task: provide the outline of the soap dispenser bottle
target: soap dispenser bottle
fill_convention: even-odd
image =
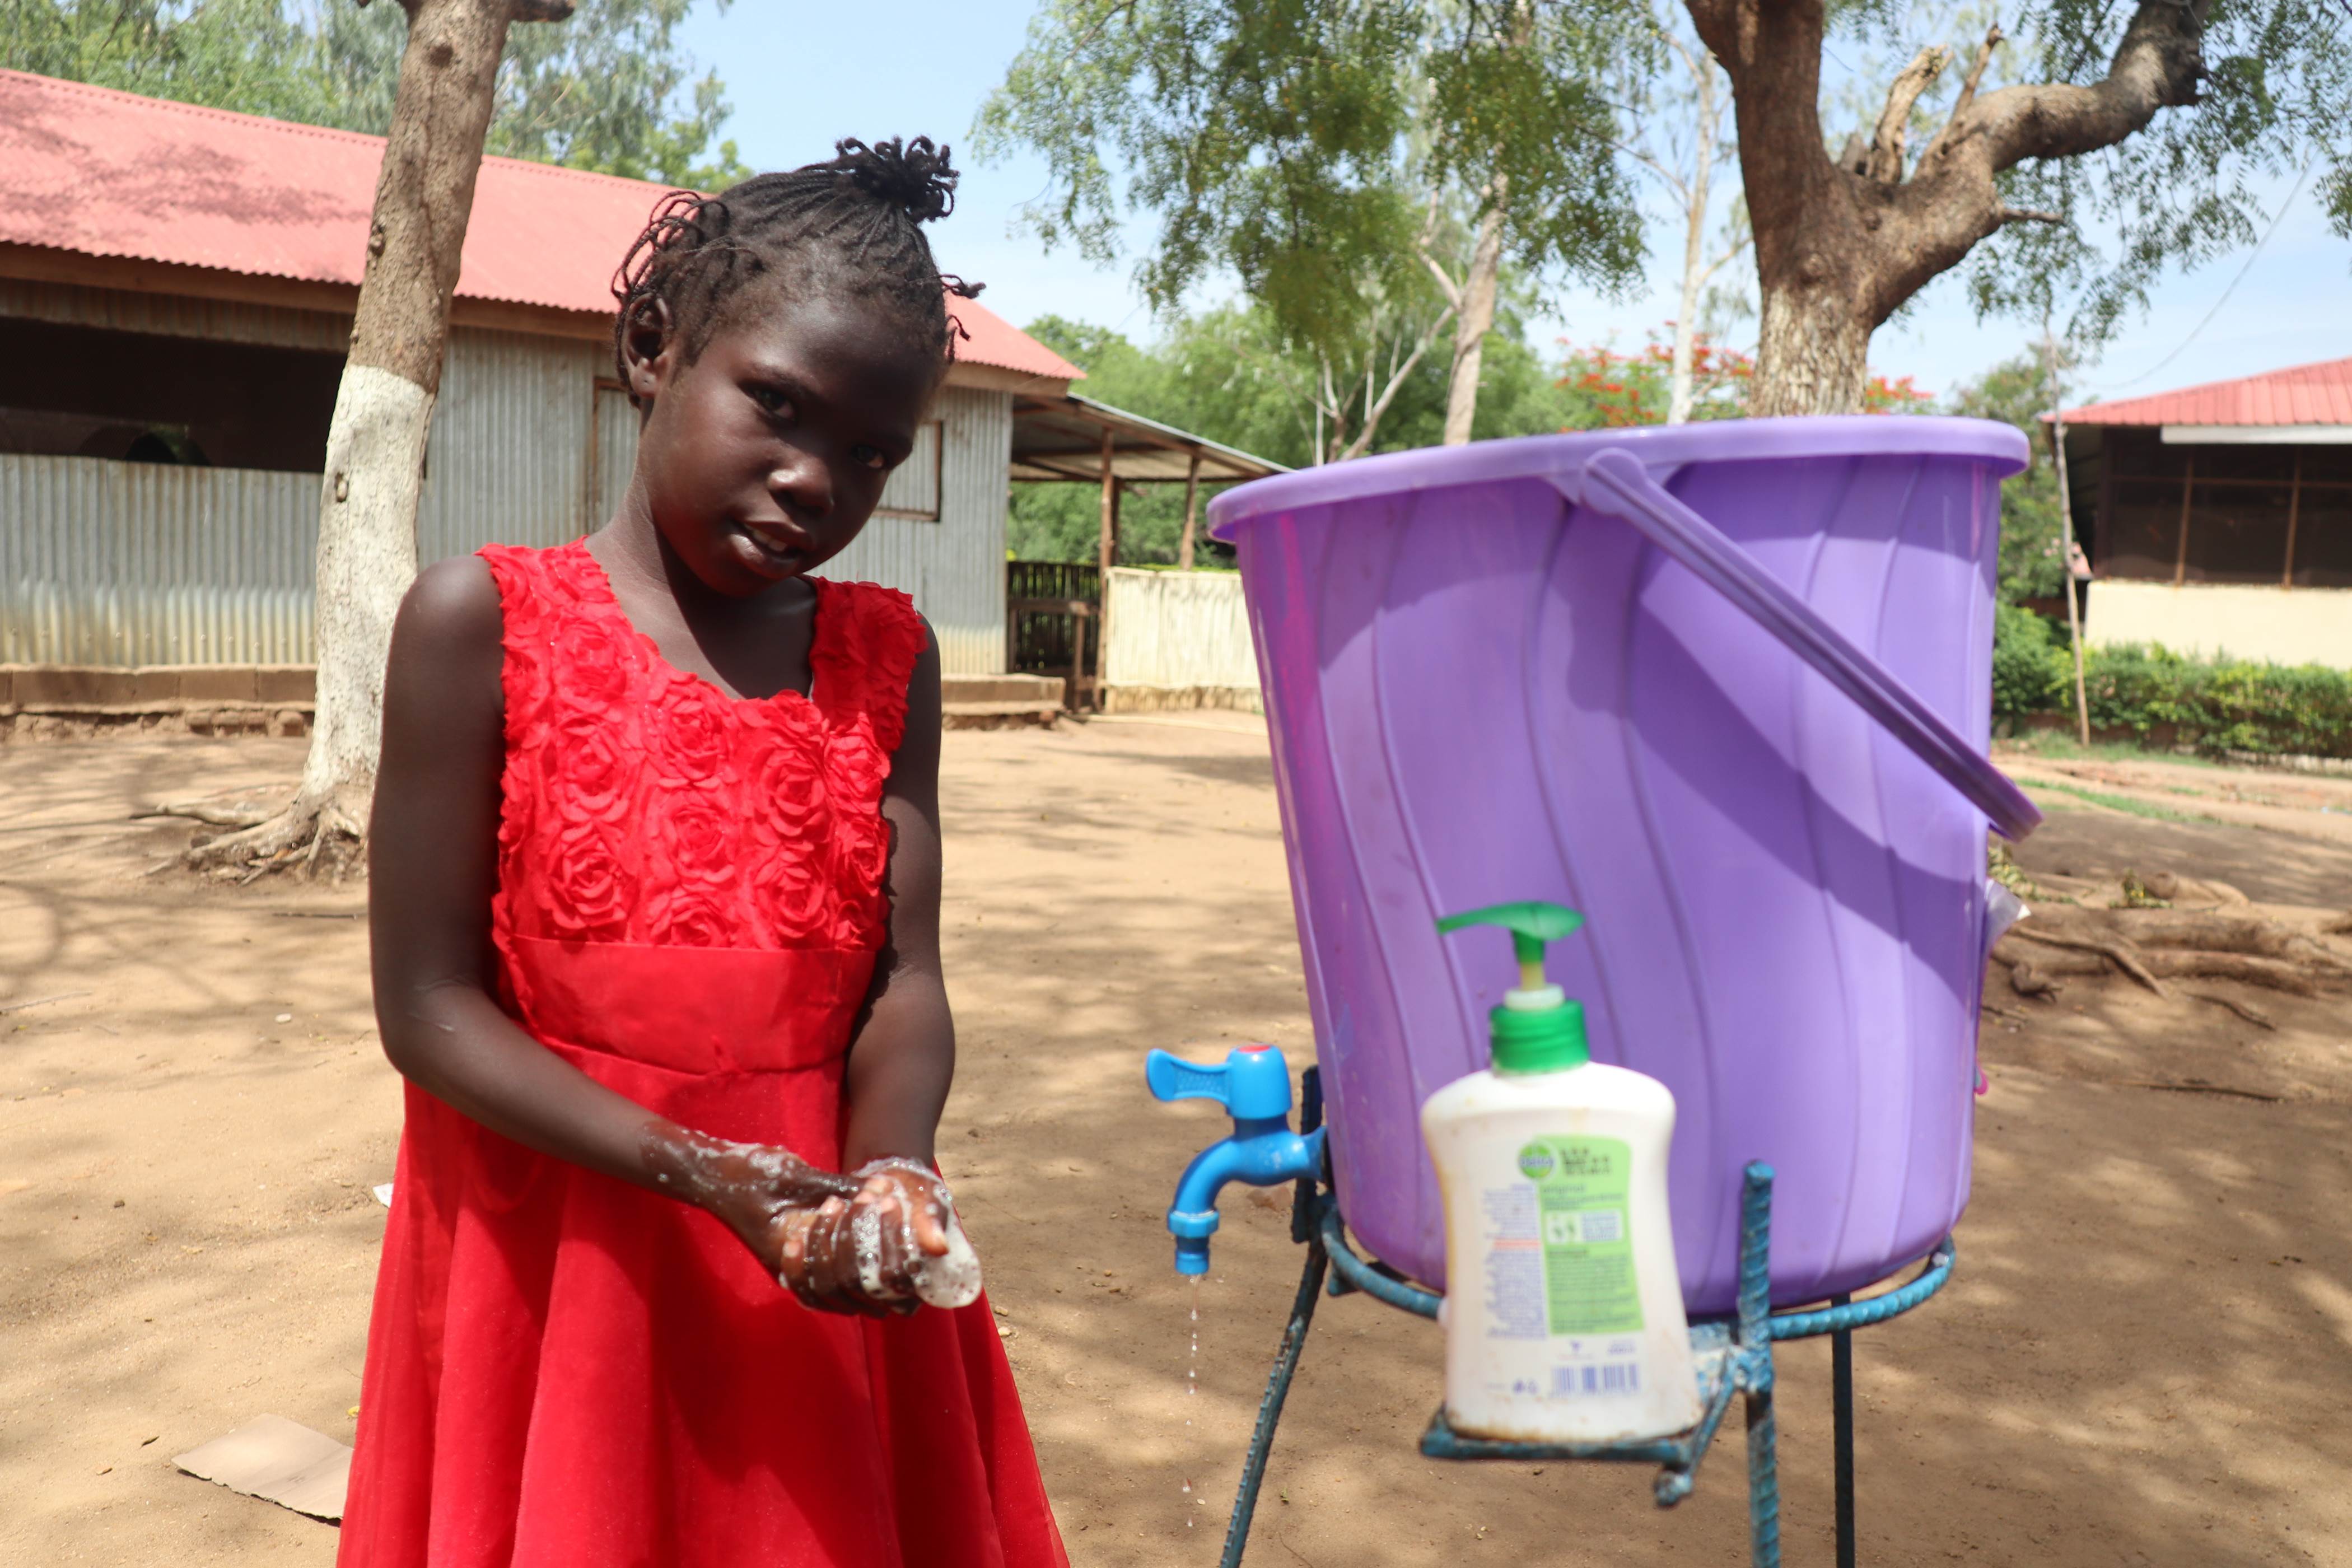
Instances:
[[[1512,932],[1520,981],[1490,1013],[1492,1067],[1453,1082],[1424,1102],[1421,1122],[1445,1201],[1447,1261],[1445,1408],[1449,1423],[1463,1435],[1536,1442],[1634,1441],[1674,1434],[1697,1423],[1701,1408],[1667,1210],[1667,1163],[1675,1114],[1672,1094],[1654,1078],[1589,1059],[1582,1007],[1544,977],[1544,944],[1575,932],[1583,917],[1558,905],[1526,901],[1475,910],[1441,921],[1440,931],[1496,925]]]

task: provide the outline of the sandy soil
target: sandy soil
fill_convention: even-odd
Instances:
[[[299,768],[299,742],[176,740],[0,748],[0,1563],[328,1564],[334,1530],[174,1473],[168,1457],[269,1411],[348,1438],[383,1214],[367,1189],[388,1177],[397,1130],[396,1081],[373,1047],[356,889],[269,884],[241,889],[142,874],[182,833],[122,821],[133,802],[286,784]],[[1862,1560],[1872,1564],[2352,1564],[2352,1439],[2339,1414],[2352,1395],[2352,1152],[2347,1002],[2261,996],[2275,1033],[2198,1003],[2161,1004],[2121,982],[2074,982],[2055,1005],[1993,994],[1976,1188],[1953,1288],[1916,1315],[1858,1336]],[[1185,1158],[1219,1131],[1211,1107],[1154,1105],[1139,1081],[1145,1047],[1270,1038],[1302,1062],[1310,1048],[1263,731],[1240,718],[1174,716],[949,738],[950,961],[965,1053],[943,1145],[990,1278],[1072,1553],[1082,1566],[1213,1563],[1239,1458],[1300,1263],[1282,1211],[1234,1197],[1202,1300],[1199,1397],[1184,1398],[1189,1292],[1170,1272],[1160,1214]],[[1730,1433],[1682,1509],[1660,1513],[1634,1469],[1433,1465],[1412,1447],[1438,1395],[1438,1331],[1359,1297],[1325,1302],[1282,1430],[1250,1562],[1327,1568],[1482,1561],[1650,1564],[1745,1562],[1741,1439]],[[2220,878],[2302,919],[2352,900],[2352,846],[2284,827],[2152,820],[2049,790],[2053,821],[2021,855],[2029,872],[2096,879],[2130,867]],[[1781,1460],[1791,1563],[1830,1561],[1828,1347],[1814,1341],[1783,1350]],[[2129,1088],[2195,1078],[2276,1100]]]

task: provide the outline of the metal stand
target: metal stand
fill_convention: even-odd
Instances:
[[[1769,1229],[1773,1173],[1755,1162],[1746,1168],[1743,1189],[1738,1309],[1736,1319],[1695,1321],[1691,1330],[1703,1414],[1693,1428],[1669,1436],[1630,1443],[1544,1444],[1485,1439],[1454,1432],[1441,1405],[1421,1440],[1422,1453],[1435,1459],[1635,1462],[1660,1466],[1652,1489],[1659,1507],[1672,1507],[1692,1493],[1697,1468],[1717,1434],[1736,1393],[1745,1399],[1752,1568],[1780,1568],[1772,1342],[1828,1333],[1832,1337],[1837,1568],[1853,1568],[1855,1554],[1851,1331],[1909,1311],[1944,1287],[1954,1265],[1953,1243],[1946,1237],[1914,1279],[1893,1290],[1858,1301],[1839,1295],[1826,1308],[1773,1314],[1769,1307]],[[1433,1320],[1442,1298],[1352,1251],[1334,1194],[1323,1182],[1295,1183],[1292,1237],[1308,1248],[1305,1269],[1259,1410],[1220,1561],[1223,1568],[1241,1564],[1276,1427],[1321,1294],[1360,1293]],[[1318,1074],[1305,1074],[1301,1131],[1319,1126],[1321,1108]]]

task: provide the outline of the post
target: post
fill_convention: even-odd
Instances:
[[[2184,585],[2195,472],[2195,449],[2191,447],[2187,456],[2177,547],[2175,587]]]
[[[1184,517],[1180,544],[1178,566],[1180,570],[1189,572],[1193,570],[1198,489],[1201,458],[1198,447],[1191,451],[1186,485]]]
[[[1104,700],[1104,665],[1108,644],[1108,616],[1110,573],[1116,561],[1118,541],[1118,491],[1114,468],[1114,434],[1107,426],[1103,431],[1100,452],[1100,523],[1093,695],[1095,710],[1101,710]]]
[[[2298,525],[2301,471],[2301,448],[2296,447],[2294,450],[2290,489],[2290,506],[2286,534],[2285,557],[2282,579],[2282,590],[2291,591],[2293,576],[2294,550]]]
[[[1100,456],[1100,490],[1098,566],[1103,585],[1107,589],[1108,573],[1115,563],[1117,545],[1117,493],[1114,468],[1114,435],[1107,426],[1102,435]]]
[[[1833,1452],[1836,1568],[1856,1568],[1853,1355],[1851,1330],[1839,1330],[1832,1332]],[[1832,1297],[1833,1308],[1851,1304],[1850,1293]]]
[[[2054,408],[2051,428],[2062,525],[2062,584],[2067,607],[2079,743],[2087,748],[2090,742],[2080,611],[2073,566],[2074,546],[2068,472],[2065,455],[2063,412]],[[2058,402],[2053,385],[2053,405]]]

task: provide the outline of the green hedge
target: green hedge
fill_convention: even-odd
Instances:
[[[2128,733],[2147,744],[2189,745],[2207,753],[2231,751],[2352,757],[2352,673],[2317,665],[2286,666],[2223,658],[2203,658],[2173,653],[2158,646],[2121,645],[2087,649],[2084,683],[2094,731]],[[1993,705],[1996,717],[2014,719],[2072,709],[2072,668],[2063,631],[2029,611],[2005,604],[1999,608],[1993,660]]]

